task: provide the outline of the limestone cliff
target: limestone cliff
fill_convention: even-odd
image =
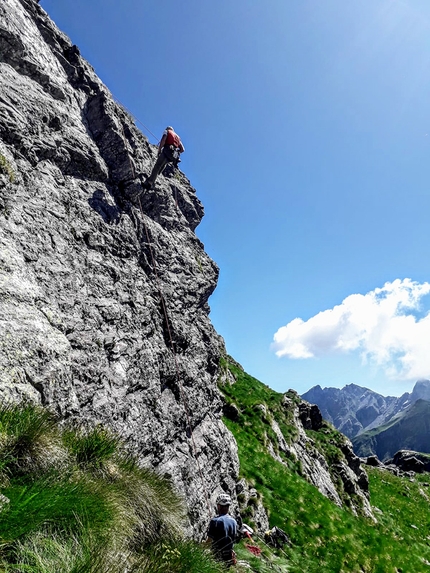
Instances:
[[[143,192],[140,205],[134,198],[142,190],[140,174],[148,172],[155,158],[155,150],[136,127],[131,117],[114,99],[70,40],[56,28],[36,0],[2,0],[0,7],[0,400],[33,400],[56,409],[65,418],[107,425],[117,431],[138,455],[141,462],[169,475],[188,503],[190,526],[196,537],[201,537],[208,521],[208,508],[222,490],[249,498],[255,493],[243,480],[238,482],[239,464],[236,442],[222,421],[223,405],[217,385],[218,378],[228,375],[218,367],[225,346],[209,320],[208,300],[216,285],[219,271],[194,233],[203,216],[203,208],[184,173],[166,173],[158,179],[155,191]],[[303,459],[304,477],[337,503],[341,503],[326,463],[319,454],[309,455],[310,441],[304,434],[303,412],[297,407],[297,416],[291,418],[299,438],[290,454]],[[360,497],[361,470],[349,458],[339,479]],[[279,428],[274,424],[271,432],[278,437],[276,448],[285,454]],[[257,515],[262,528],[267,527],[267,517],[262,506]]]
[[[126,198],[140,186],[138,174],[149,170],[156,151],[140,133],[127,113],[118,105],[73,44],[53,24],[35,0],[2,0],[0,11],[0,399],[27,397],[57,408],[62,415],[108,424],[120,433],[138,453],[142,460],[170,476],[187,499],[196,533],[202,532],[208,517],[205,488],[213,499],[223,488],[233,490],[239,468],[235,442],[221,421],[221,404],[216,386],[219,358],[223,343],[209,321],[208,299],[217,284],[218,270],[194,232],[203,215],[203,208],[186,176],[160,178],[155,191],[142,196],[143,213]],[[195,458],[176,373],[175,354],[187,404],[203,482]],[[168,321],[164,318],[163,303],[167,308]],[[176,350],[172,353],[170,333]]]

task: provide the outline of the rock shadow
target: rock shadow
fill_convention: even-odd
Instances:
[[[116,205],[111,204],[106,196],[105,191],[101,189],[97,189],[93,194],[93,195],[88,201],[88,202],[92,209],[98,213],[106,223],[110,224],[119,222],[121,217],[121,213],[119,209]]]

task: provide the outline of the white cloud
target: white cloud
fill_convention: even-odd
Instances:
[[[420,309],[421,298],[430,293],[430,282],[421,284],[408,279],[397,279],[364,295],[353,294],[344,299],[341,304],[317,314],[306,321],[296,318],[275,332],[273,347],[279,357],[284,356],[295,359],[318,357],[337,352],[344,353],[357,350],[361,355],[363,362],[371,362],[384,368],[388,376],[409,379],[430,377],[430,312],[422,316],[415,316]]]

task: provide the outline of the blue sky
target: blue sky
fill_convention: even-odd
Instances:
[[[173,124],[187,148],[181,165],[205,206],[206,216],[196,232],[221,269],[219,285],[210,301],[213,323],[226,342],[228,351],[253,375],[281,392],[293,387],[301,393],[316,384],[335,387],[354,382],[388,395],[410,390],[416,378],[430,376],[426,348],[429,300],[425,284],[429,280],[430,240],[430,3],[426,0],[232,0],[204,1],[92,0],[41,0],[41,5],[79,48],[114,95],[159,137],[166,124]],[[390,304],[383,309],[375,292],[386,284]],[[286,340],[273,346],[273,336],[289,324]],[[368,323],[359,319],[355,303],[369,308]],[[403,305],[405,295],[414,302]],[[340,320],[335,326],[323,322]],[[347,298],[356,293],[365,298]],[[304,351],[295,353],[298,343]]]

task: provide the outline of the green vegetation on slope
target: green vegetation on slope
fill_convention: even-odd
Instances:
[[[348,509],[341,509],[332,503],[300,476],[299,468],[290,460],[281,463],[273,458],[267,450],[268,432],[268,418],[272,416],[276,419],[283,415],[281,407],[282,396],[248,375],[235,365],[227,364],[237,381],[220,387],[229,403],[234,403],[239,409],[240,413],[238,421],[224,420],[237,440],[241,467],[241,476],[256,488],[268,512],[271,526],[277,525],[291,537],[292,546],[284,548],[289,561],[288,572],[293,573],[348,573],[393,573],[406,572],[415,573],[429,571],[430,553],[430,507],[422,485],[426,478],[419,475],[414,483],[407,478],[399,478],[377,469],[369,469],[371,502],[379,510],[375,510],[376,524],[366,518],[354,516]],[[335,430],[326,425],[319,434],[320,447],[327,448],[327,452],[335,460],[337,455],[335,433],[341,445],[344,438]],[[285,433],[288,440],[295,435],[295,429],[290,427]],[[256,406],[263,403],[267,408],[266,414]],[[252,508],[248,509],[247,523],[252,515]],[[289,421],[284,418],[282,432]],[[316,432],[312,432],[312,439],[316,439]]]
[[[219,573],[221,570],[208,551],[182,538],[184,507],[168,481],[148,470],[139,467],[135,459],[128,455],[118,437],[100,427],[85,429],[60,428],[54,416],[48,411],[33,405],[24,404],[1,406],[0,414],[0,571],[18,573],[149,573]]]

